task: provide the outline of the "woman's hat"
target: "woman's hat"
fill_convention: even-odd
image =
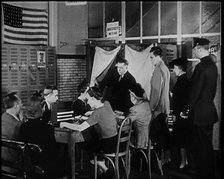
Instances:
[[[137,84],[133,86],[130,90],[133,94],[134,93],[135,96],[139,98],[143,98],[145,91],[138,82]]]
[[[188,60],[185,58],[178,58],[173,60],[172,60],[169,65],[169,66],[173,68],[175,66],[173,65],[178,66],[182,67],[183,70],[185,70],[187,66]]]

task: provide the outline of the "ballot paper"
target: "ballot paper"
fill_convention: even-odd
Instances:
[[[194,58],[189,59],[191,58],[186,59],[189,61],[200,61],[200,59]]]
[[[87,116],[79,115],[74,117],[76,118],[74,119],[78,119],[87,120],[89,118]]]

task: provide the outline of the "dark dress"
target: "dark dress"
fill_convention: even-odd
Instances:
[[[34,155],[34,161],[41,165],[44,169],[46,173],[45,177],[49,179],[58,178],[59,176],[63,176],[67,174],[68,174],[70,168],[69,165],[68,159],[65,158],[60,156],[59,149],[55,139],[54,132],[54,128],[53,126],[42,121],[38,118],[39,119],[30,119],[29,121],[22,124],[21,127],[20,133],[22,141],[27,142],[33,143],[38,145],[42,148],[42,152],[41,156],[38,156]]]
[[[178,77],[174,87],[173,90],[172,104],[173,106],[173,113],[176,117],[176,122],[174,122],[172,136],[174,146],[176,146],[182,148],[189,146],[189,140],[190,125],[191,125],[189,120],[181,118],[179,114],[183,109],[185,107],[188,96],[189,90],[189,80],[186,74],[186,73]]]
[[[73,115],[75,116],[80,115],[84,115],[86,112],[91,110],[91,107],[87,104],[81,100],[79,99],[78,99],[74,101],[72,105]]]
[[[73,115],[74,117],[80,115],[84,115],[86,112],[91,110],[91,106],[88,104],[87,104],[83,101],[79,99],[75,100],[72,104]],[[84,137],[85,140],[90,140],[95,136],[95,132],[93,127],[92,126],[87,129],[81,132],[83,137]],[[82,122],[81,120],[80,122]]]

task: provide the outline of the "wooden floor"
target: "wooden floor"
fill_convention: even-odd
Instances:
[[[177,154],[176,155],[176,151],[172,151],[171,155],[173,159],[173,161],[163,167],[164,175],[165,176],[161,176],[159,171],[157,167],[156,168],[156,163],[153,162],[152,173],[152,179],[195,179],[195,167],[193,161],[189,161],[189,165],[184,170],[180,170],[178,167],[179,165],[177,156],[176,158]],[[130,179],[147,179],[149,178],[146,164],[143,163],[142,171],[140,171],[139,167],[140,165],[139,160],[135,158],[132,158],[131,171],[130,175]],[[80,169],[80,165],[77,165],[77,179],[93,179],[94,177],[94,165],[90,164],[88,160],[85,160],[83,169],[81,171]],[[221,160],[220,155],[218,155],[217,160],[216,173],[216,177],[213,179],[221,179]],[[125,179],[125,178],[123,173],[121,169],[121,179]]]

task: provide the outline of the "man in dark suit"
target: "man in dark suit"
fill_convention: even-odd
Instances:
[[[128,113],[130,107],[134,106],[133,105],[130,99],[130,94],[129,89],[132,89],[136,82],[135,78],[129,73],[128,68],[128,62],[127,60],[122,58],[118,58],[116,65],[116,68],[112,68],[112,69],[108,71],[108,74],[105,81],[105,85],[107,90],[106,94],[104,90],[104,96],[106,96],[111,105],[113,110],[116,110],[121,111],[125,113]],[[109,92],[112,94],[108,95],[107,93]]]
[[[189,96],[187,104],[183,111],[179,114],[183,117],[192,119],[193,125],[193,131],[192,142],[195,153],[196,171],[197,179],[208,179],[215,178],[214,170],[214,166],[213,147],[212,143],[213,125],[218,119],[217,113],[214,102],[214,98],[216,93],[216,86],[218,73],[217,68],[211,57],[209,55],[209,45],[210,41],[204,38],[194,38],[194,42],[193,51],[195,57],[201,60],[196,66],[194,70],[193,74],[191,78],[191,87]]]
[[[43,95],[45,103],[44,101],[43,105],[44,111],[42,119],[44,121],[47,123],[49,122],[53,123],[57,123],[57,105],[56,103],[58,99],[58,90],[56,86],[53,86],[49,85],[44,88]]]

